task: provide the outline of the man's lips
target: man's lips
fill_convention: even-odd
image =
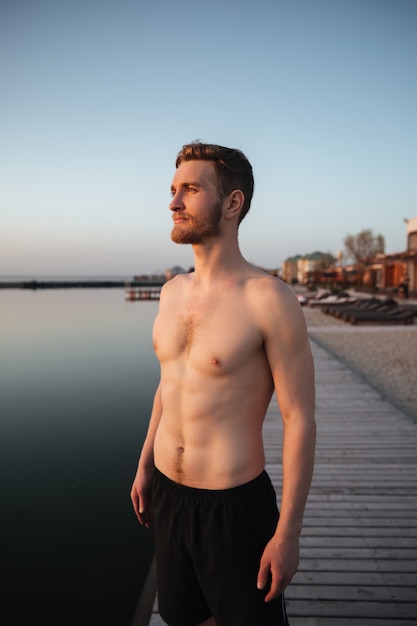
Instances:
[[[174,224],[179,224],[179,223],[187,221],[189,219],[185,216],[173,216],[173,220]]]

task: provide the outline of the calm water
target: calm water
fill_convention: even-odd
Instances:
[[[128,497],[146,429],[159,370],[152,348],[151,329],[158,305],[153,302],[126,302],[124,290],[90,290],[0,291],[0,451],[2,570],[7,579],[7,588],[3,588],[2,615],[11,615],[6,626],[23,625],[35,619],[44,626],[62,624],[129,626],[153,552],[153,535],[137,523]]]

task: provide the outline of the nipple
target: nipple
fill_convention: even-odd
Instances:
[[[219,365],[220,362],[218,358],[214,357],[213,356],[211,360],[213,365]]]

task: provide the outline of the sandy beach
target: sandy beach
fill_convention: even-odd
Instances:
[[[414,325],[394,326],[372,325],[354,326],[323,313],[320,308],[304,306],[303,311],[305,316],[310,338],[316,342],[347,365],[363,378],[386,399],[417,421],[417,317]]]

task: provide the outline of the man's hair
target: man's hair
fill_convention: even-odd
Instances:
[[[177,156],[176,163],[176,169],[183,162],[195,160],[202,160],[212,162],[215,168],[218,182],[218,191],[222,200],[235,189],[241,190],[244,195],[244,203],[239,218],[239,224],[249,211],[254,189],[254,178],[251,164],[243,153],[237,149],[233,149],[213,144],[206,144],[199,141],[195,141],[184,145]]]

